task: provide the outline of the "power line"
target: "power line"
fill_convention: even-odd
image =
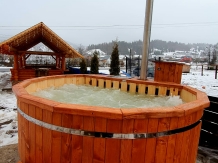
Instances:
[[[101,27],[140,27],[145,25],[132,25],[128,24],[126,25],[97,25],[93,26],[89,25],[73,25],[57,26],[48,26],[50,27],[54,27],[69,28],[83,28],[92,27],[96,28]],[[160,26],[167,25],[165,26],[178,25],[206,25],[204,24],[209,25],[213,25],[213,24],[217,25],[218,23],[218,22],[197,22],[193,23],[172,23],[156,24],[152,24],[152,25],[156,26]],[[11,28],[18,27],[18,28],[31,27],[29,26],[0,26],[0,28],[9,28],[7,27]]]

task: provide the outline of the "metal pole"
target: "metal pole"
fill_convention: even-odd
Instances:
[[[131,75],[131,63],[132,65],[131,60],[131,48],[130,50],[130,63],[129,61],[130,65],[130,77]]]
[[[126,56],[126,73],[129,73],[127,72],[128,66],[128,58]]]
[[[153,5],[153,0],[147,0],[146,3],[145,20],[144,25],[144,29],[143,44],[142,57],[141,68],[140,79],[145,80],[147,79],[147,67],[148,63],[149,49],[150,40],[151,30],[152,19]]]

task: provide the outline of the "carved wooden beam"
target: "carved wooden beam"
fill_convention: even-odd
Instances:
[[[35,51],[19,51],[19,53],[31,54],[40,55],[52,55],[50,56],[55,55],[55,56],[58,55],[64,55],[60,53],[49,52]]]

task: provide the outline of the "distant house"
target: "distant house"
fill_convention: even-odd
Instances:
[[[110,66],[111,58],[110,60],[110,55],[105,55],[104,57],[100,57],[99,60],[99,66],[107,67]]]

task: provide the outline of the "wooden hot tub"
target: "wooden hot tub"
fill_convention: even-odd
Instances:
[[[59,76],[52,76],[30,79],[13,86],[13,90],[17,98],[18,116],[19,156],[22,163],[52,163],[59,162],[86,163],[149,163],[153,162],[160,163],[194,163],[196,158],[198,144],[201,125],[201,119],[204,108],[209,107],[209,101],[206,94],[190,87],[177,84],[173,84],[132,79],[120,79],[107,76],[93,75],[61,75]],[[41,89],[49,87],[58,87],[66,83],[81,84],[86,84],[103,88],[108,88],[119,89],[133,93],[163,96],[172,95],[179,95],[187,103],[172,107],[167,107],[139,109],[135,108],[129,109],[116,109],[93,106],[70,104],[66,104],[37,97],[29,94]]]

